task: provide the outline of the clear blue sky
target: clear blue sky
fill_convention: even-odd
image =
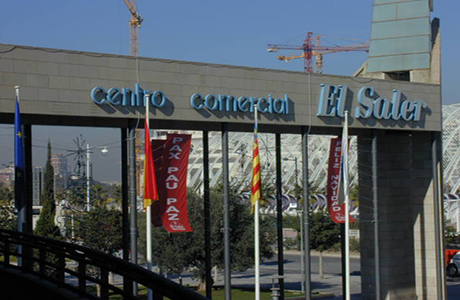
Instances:
[[[306,32],[310,31],[327,36],[361,39],[369,39],[373,0],[322,0],[318,1],[296,0],[283,1],[263,0],[203,1],[191,0],[137,0],[139,13],[144,17],[143,26],[140,30],[140,51],[142,56],[279,69],[302,71],[302,60],[296,60],[287,64],[276,59],[276,54],[266,52],[266,43],[280,43],[301,44]],[[129,54],[129,12],[123,0],[80,0],[76,1],[60,0],[35,1],[30,0],[4,1],[0,2],[0,43],[5,43],[120,54]],[[454,103],[460,100],[460,93],[457,88],[457,72],[460,62],[456,55],[460,46],[457,15],[460,10],[460,1],[435,1],[432,16],[440,18],[442,27],[443,93],[444,103]],[[329,54],[325,56],[325,74],[351,75],[366,59],[366,53],[349,53]],[[325,39],[322,44],[334,44],[341,40]]]
[[[302,60],[295,60],[287,64],[276,59],[276,54],[266,52],[267,43],[301,44],[307,31],[311,31],[321,35],[365,40],[369,38],[373,0],[291,0],[287,1],[257,0],[212,1],[208,0],[137,0],[139,13],[144,17],[143,26],[140,30],[140,52],[142,56],[182,60],[301,71],[303,67]],[[25,45],[119,54],[129,54],[129,12],[123,0],[49,0],[45,1],[23,0],[0,1],[0,43]],[[458,34],[458,12],[460,8],[460,1],[435,1],[432,16],[441,18],[442,50],[443,103],[448,104],[460,102],[459,81],[457,71],[460,67],[460,61],[457,56],[460,45]],[[330,54],[324,56],[325,74],[351,75],[366,59],[365,52]],[[98,130],[84,133],[91,145],[101,145]],[[327,45],[353,43],[330,38],[325,38],[322,44]],[[41,141],[47,141],[49,129],[38,129]],[[62,141],[62,147],[73,144],[72,140],[78,133],[67,133],[69,142]],[[118,131],[114,131],[110,137],[118,138]],[[290,51],[281,54],[293,55],[297,53]],[[0,157],[0,163],[6,163],[4,157]],[[0,140],[5,131],[0,130]],[[36,144],[47,144],[36,140]]]

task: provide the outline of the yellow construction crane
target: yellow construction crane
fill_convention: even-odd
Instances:
[[[308,32],[307,36],[302,45],[293,45],[271,44],[267,44],[267,52],[277,52],[282,49],[289,50],[299,50],[304,51],[299,55],[287,56],[281,55],[277,56],[277,59],[288,62],[294,59],[304,58],[304,71],[308,73],[313,73],[313,57],[316,57],[316,73],[323,73],[323,54],[342,52],[360,51],[369,52],[369,44],[366,42],[361,42],[357,44],[342,46],[322,46],[321,44],[320,35],[316,35],[315,39],[316,43],[313,40],[313,32]]]
[[[128,8],[131,14],[131,19],[129,23],[130,27],[130,55],[137,56],[139,56],[139,37],[138,30],[141,26],[143,19],[138,13],[136,10],[136,0],[131,0],[131,2],[128,0],[124,0],[124,1]]]

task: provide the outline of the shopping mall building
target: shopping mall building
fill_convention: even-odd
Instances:
[[[440,54],[439,20],[431,20],[432,3],[428,0],[398,2],[387,0],[377,0],[374,7],[369,59],[353,76],[338,76],[213,64],[0,44],[0,123],[13,124],[15,105],[15,86],[19,86],[22,118],[25,130],[27,157],[32,157],[31,142],[32,126],[39,125],[101,127],[119,127],[123,138],[123,163],[129,163],[128,153],[134,149],[134,130],[144,116],[146,100],[150,103],[150,128],[160,129],[202,131],[205,137],[209,131],[221,132],[222,185],[228,185],[228,132],[252,132],[254,124],[254,103],[258,104],[260,132],[274,133],[276,144],[276,167],[280,166],[283,156],[282,135],[291,134],[301,137],[299,153],[307,153],[309,138],[319,135],[341,135],[345,112],[349,112],[349,133],[357,137],[357,162],[360,206],[369,208],[360,210],[361,226],[361,267],[363,299],[374,299],[377,293],[384,299],[446,299],[443,254],[443,243],[441,143],[442,120],[441,109]],[[123,187],[128,190],[132,182],[126,166],[123,170]],[[308,167],[303,158],[298,157],[299,169]],[[307,181],[306,172],[301,173],[302,183]],[[127,210],[128,196],[125,192],[124,204]]]

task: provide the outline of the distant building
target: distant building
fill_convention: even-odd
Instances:
[[[38,206],[41,205],[41,197],[43,189],[44,177],[44,167],[42,166],[34,166],[33,168],[32,183],[33,203],[34,206]]]
[[[53,154],[51,158],[51,165],[53,166],[54,170],[54,189],[55,195],[58,194],[63,193],[67,187],[68,178],[69,174],[68,169],[67,159],[64,155],[60,154]]]
[[[10,168],[6,168],[0,169],[0,185],[2,185],[6,187],[13,188],[14,184],[14,168],[12,167],[8,167]]]

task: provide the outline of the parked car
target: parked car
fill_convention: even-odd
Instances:
[[[446,264],[446,275],[450,277],[455,277],[459,275],[460,263],[460,249],[447,249],[445,250]]]

